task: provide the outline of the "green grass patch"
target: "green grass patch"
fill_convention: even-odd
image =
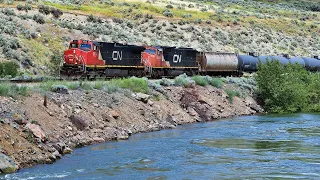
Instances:
[[[214,87],[221,88],[222,88],[223,84],[223,81],[219,78],[209,78],[208,81],[209,84]]]
[[[10,83],[0,83],[0,96],[7,96],[11,97],[22,96],[27,96],[29,94],[29,90],[28,87],[24,86],[20,86]]]
[[[43,82],[39,85],[40,89],[44,90],[45,91],[51,91],[52,89],[52,87],[59,85],[67,87],[69,89],[70,89],[74,90],[79,88],[80,86],[80,82],[78,81],[58,81],[50,80],[52,81],[47,81]]]
[[[52,91],[52,88],[56,86],[66,87],[67,89],[76,90],[76,89],[91,90],[95,89],[108,91],[106,92],[111,93],[112,93],[117,91],[122,88],[123,89],[129,89],[133,91],[133,92],[137,92],[148,93],[149,91],[148,82],[147,84],[147,79],[134,77],[130,77],[132,78],[114,79],[113,79],[109,81],[101,81],[103,80],[97,81],[49,81],[43,82],[39,85],[40,89],[44,90],[45,91]]]
[[[239,91],[230,89],[226,89],[225,91],[228,95],[229,102],[232,103],[233,103],[233,97],[234,97],[236,96],[241,97],[241,93]]]
[[[193,76],[192,79],[193,80],[194,80],[197,85],[204,86],[208,85],[208,81],[207,81],[206,77],[198,75],[197,76]]]
[[[131,91],[135,92],[149,93],[149,89],[148,85],[147,80],[143,78],[131,77],[132,78],[116,79],[112,79],[109,83],[112,85],[117,86],[121,88],[133,90]]]

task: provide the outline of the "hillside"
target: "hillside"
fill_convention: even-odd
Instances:
[[[17,75],[33,75],[54,74],[58,69],[61,60],[62,54],[70,40],[81,38],[101,41],[118,42],[133,44],[152,44],[170,46],[190,47],[204,51],[235,52],[241,53],[252,52],[269,55],[286,53],[292,55],[301,55],[308,56],[320,54],[320,0],[291,0],[287,1],[275,0],[183,0],[159,0],[127,0],[123,1],[115,0],[41,0],[31,0],[23,1],[1,0],[0,5],[0,43],[1,47],[0,62],[13,61],[18,62],[20,69]]]

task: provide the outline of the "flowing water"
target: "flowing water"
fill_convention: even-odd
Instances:
[[[320,114],[293,114],[278,116],[248,116],[222,120],[214,122],[192,124],[180,126],[175,129],[134,135],[127,141],[110,142],[86,147],[75,150],[72,154],[65,156],[52,165],[38,165],[32,168],[24,169],[16,173],[0,177],[8,179],[97,179],[225,179],[297,179],[320,179]]]

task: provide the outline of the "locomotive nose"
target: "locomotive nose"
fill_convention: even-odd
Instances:
[[[74,64],[74,55],[68,54],[70,55],[64,55],[64,62],[67,64]]]

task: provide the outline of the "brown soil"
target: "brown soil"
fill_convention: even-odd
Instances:
[[[48,100],[47,107],[43,106],[44,96],[38,93],[33,93],[28,97],[17,100],[5,97],[0,97],[0,151],[6,154],[10,157],[18,164],[20,168],[31,166],[39,163],[51,163],[60,158],[60,154],[68,153],[69,147],[73,148],[106,141],[121,139],[127,139],[131,134],[136,133],[153,131],[168,128],[173,128],[178,125],[203,121],[211,121],[232,116],[249,115],[263,111],[251,96],[244,98],[234,97],[233,104],[229,102],[227,94],[223,90],[212,87],[202,87],[198,86],[190,88],[176,87],[165,87],[166,97],[158,92],[154,91],[150,94],[158,94],[161,100],[155,99],[151,95],[149,100],[137,100],[136,95],[127,91],[110,94],[103,91],[95,90],[86,91],[82,90],[69,91],[69,94],[47,93]],[[38,124],[46,135],[45,139],[36,138],[26,127],[26,123]]]

